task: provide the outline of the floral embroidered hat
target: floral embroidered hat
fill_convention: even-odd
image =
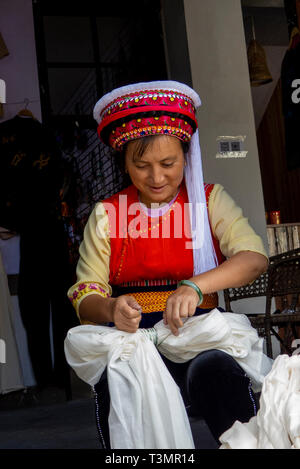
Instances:
[[[113,148],[119,150],[126,142],[150,135],[164,134],[174,136],[185,142],[189,142],[197,127],[197,121],[195,115],[196,107],[200,106],[200,99],[196,92],[186,85],[172,81],[156,81],[147,83],[140,83],[119,88],[103,96],[96,104],[94,110],[94,117],[98,124],[98,135],[103,142]]]

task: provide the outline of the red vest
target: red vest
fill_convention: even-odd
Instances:
[[[136,187],[132,185],[122,191],[103,201],[109,220],[110,240],[111,248],[109,284],[114,285],[119,285],[126,282],[150,280],[161,280],[165,279],[177,281],[183,279],[193,277],[193,250],[187,246],[192,245],[190,235],[190,224],[187,207],[188,199],[187,191],[184,182],[180,188],[179,193],[174,203],[165,215],[154,219],[146,215],[139,205],[138,193]],[[220,250],[218,241],[212,236],[215,249],[219,264],[225,260]],[[208,205],[209,196],[214,186],[210,184],[205,184],[206,201]],[[185,213],[185,217],[180,215]]]

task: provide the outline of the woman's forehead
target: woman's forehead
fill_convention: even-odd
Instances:
[[[138,140],[130,142],[127,149],[127,155],[134,159],[138,158],[145,160],[153,159],[153,160],[165,158],[170,157],[175,157],[182,154],[182,148],[180,140],[175,137],[167,136],[156,136],[156,137],[146,142],[147,144],[141,153],[140,148],[140,143]],[[139,156],[136,155],[139,154]]]

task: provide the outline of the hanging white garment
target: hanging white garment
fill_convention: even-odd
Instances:
[[[18,295],[16,294],[10,295],[10,299],[12,310],[10,316],[17,346],[24,386],[28,387],[36,385],[36,382],[29,353],[28,346],[27,334],[22,320]],[[20,268],[20,235],[17,235],[5,240],[0,239],[0,249],[2,256],[4,270],[7,275],[18,275]]]
[[[263,385],[260,400],[260,408],[256,416],[247,423],[242,424],[237,420],[232,427],[221,435],[220,440],[222,444],[219,449],[300,449],[300,355],[295,355],[290,357],[287,355],[279,355],[274,362],[272,369],[265,379]]]
[[[12,320],[14,312],[7,280],[7,275],[4,269],[1,251],[0,252],[0,394],[3,394],[25,388],[18,349]]]
[[[252,381],[254,390],[260,389],[265,375],[270,371],[273,362],[263,354],[263,339],[259,338],[246,316],[232,313],[221,313],[216,308],[209,313],[187,319],[177,336],[172,335],[170,329],[160,321],[151,329],[140,329],[134,334],[124,332],[112,327],[87,325],[75,327],[69,331],[65,340],[65,353],[67,361],[81,379],[92,386],[98,382],[106,366],[111,403],[109,421],[111,447],[120,449],[161,448],[168,449],[193,448],[194,444],[188,419],[180,391],[163,362],[157,350],[174,362],[184,362],[193,358],[202,351],[212,349],[222,350],[235,358]]]

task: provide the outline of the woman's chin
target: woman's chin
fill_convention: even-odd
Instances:
[[[164,194],[163,192],[155,192],[149,191],[147,195],[144,199],[148,201],[148,203],[166,203],[168,199],[168,194]]]

